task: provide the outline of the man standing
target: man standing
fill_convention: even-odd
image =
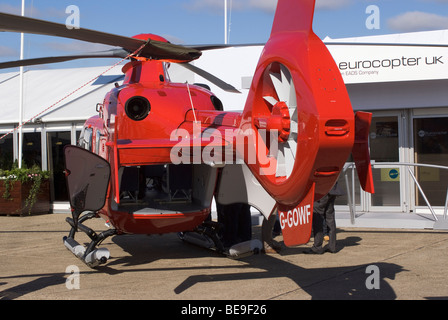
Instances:
[[[343,193],[337,182],[336,183],[327,195],[314,202],[313,217],[313,224],[314,242],[313,247],[303,252],[305,253],[312,254],[323,254],[326,250],[332,253],[336,253],[336,228],[334,204],[337,196],[342,195]],[[323,228],[325,220],[328,229],[329,239],[328,245],[324,248],[322,247],[324,235]]]

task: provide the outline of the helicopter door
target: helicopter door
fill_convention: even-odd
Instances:
[[[100,209],[104,206],[110,177],[110,165],[106,160],[91,152],[85,149],[71,145],[67,145],[64,149],[66,178],[70,202],[73,209],[74,219],[76,221],[78,216],[84,211],[96,211]]]

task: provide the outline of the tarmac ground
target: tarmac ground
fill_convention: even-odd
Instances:
[[[69,227],[65,220],[65,213],[22,217],[0,216],[0,300],[82,300],[101,299],[124,300],[263,300],[357,299],[409,300],[448,299],[448,232],[427,230],[338,228],[337,241],[337,254],[327,253],[320,255],[302,254],[312,243],[290,248],[284,247],[280,254],[259,254],[236,260],[228,258],[206,249],[183,243],[176,234],[158,235],[126,235],[110,237],[100,245],[110,250],[112,256],[106,264],[92,270],[64,247],[62,238],[68,234]],[[105,231],[104,221],[96,218],[87,225],[98,231]],[[259,236],[259,227],[254,227],[254,238]],[[77,234],[80,243],[84,240]],[[275,240],[281,241],[281,236]]]

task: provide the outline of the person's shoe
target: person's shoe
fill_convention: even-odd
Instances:
[[[264,253],[269,254],[275,254],[280,252],[281,250],[281,245],[275,242],[269,244],[266,242],[264,242],[263,251]]]
[[[321,248],[317,249],[319,248],[312,247],[302,252],[305,254],[319,254],[319,255],[324,253],[324,250]]]
[[[323,250],[325,251],[323,252],[337,253],[337,249],[329,249],[331,248],[327,245],[328,246],[325,246]]]

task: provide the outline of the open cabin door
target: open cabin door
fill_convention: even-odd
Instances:
[[[73,219],[76,226],[79,215],[85,211],[99,211],[105,204],[107,191],[111,172],[109,163],[104,159],[93,153],[85,149],[73,145],[69,145],[64,148],[66,177],[70,203],[73,211]]]

